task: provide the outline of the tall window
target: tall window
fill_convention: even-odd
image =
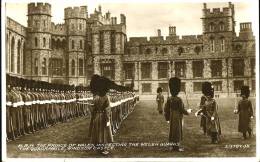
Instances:
[[[158,76],[159,80],[161,78],[167,78],[168,76],[168,63],[166,62],[159,62],[158,65]]]
[[[43,47],[46,47],[46,38],[44,36],[43,41]]]
[[[217,82],[212,82],[212,84],[214,87],[214,91],[222,91],[222,82],[220,81],[215,81]]]
[[[74,49],[74,40],[72,40],[72,44],[71,48]]]
[[[21,60],[20,62],[21,56],[21,43],[19,39],[17,47],[17,73],[20,74],[20,70],[21,62],[20,64]]]
[[[74,76],[75,76],[75,62],[76,61],[72,60],[71,65],[71,75]]]
[[[175,62],[175,76],[178,77],[186,77],[186,63],[184,62]]]
[[[35,58],[34,71],[35,75],[38,75],[38,58]]]
[[[215,52],[215,42],[214,38],[211,38],[210,41],[210,52]]]
[[[11,72],[14,72],[14,64],[15,66],[14,61],[14,49],[15,51],[14,47],[15,49],[14,45],[15,47],[15,42],[14,37],[12,37],[11,44],[11,60],[10,64],[11,66]]]
[[[124,68],[125,66],[124,70],[125,68],[125,79],[133,79],[134,77],[134,64],[131,63],[125,64]]]
[[[104,32],[102,31],[101,30],[99,36],[100,40],[99,38],[100,49],[100,53],[103,53],[104,51]]]
[[[141,66],[141,78],[143,79],[147,79],[151,78],[151,63],[142,63]]]
[[[115,31],[112,31],[111,34],[111,38],[110,36],[111,40],[111,53],[115,53],[116,51],[116,35]]]
[[[83,45],[82,40],[80,40],[80,49],[84,48],[82,46],[82,43]]]
[[[234,90],[235,92],[239,92],[240,91],[242,86],[244,85],[244,81],[242,80],[234,80],[233,84],[234,82]]]
[[[210,32],[214,31],[215,25],[214,23],[210,23],[209,26],[209,30]]]
[[[79,59],[79,76],[83,76],[83,70],[84,68],[83,63],[83,59]]]
[[[49,48],[51,48],[51,39],[49,37]]]
[[[62,59],[54,58],[53,58],[49,61],[51,62],[52,72],[53,75],[62,76],[63,74],[63,70],[62,66],[63,64]]]
[[[35,47],[39,46],[38,45],[38,40],[36,36],[35,38]]]
[[[79,24],[79,30],[82,30],[82,24]]]
[[[225,50],[225,39],[223,38],[221,38],[220,42],[221,40],[221,52],[224,52]]]
[[[233,59],[232,65],[233,71],[233,76],[244,76],[244,59]]]
[[[46,75],[47,73],[47,67],[46,69],[47,63],[46,58],[43,58],[42,67],[42,75]]]
[[[142,91],[143,93],[147,93],[151,92],[151,84],[149,83],[143,83],[142,86]]]
[[[114,75],[115,77],[114,70],[114,64],[110,63],[105,63],[107,64],[101,64],[101,72],[102,76],[104,76],[112,80],[114,80]]]
[[[211,60],[211,66],[210,64],[211,72],[211,76],[214,77],[221,77],[222,75],[222,61],[220,60]]]
[[[203,61],[193,61],[192,64],[193,76],[194,78],[199,77],[203,77],[203,67],[204,69]]]
[[[193,85],[193,91],[196,92],[201,91],[202,87],[202,82],[194,82]]]
[[[26,66],[27,68],[26,63],[26,58],[25,51],[26,51],[25,47],[25,43],[23,43],[23,58],[22,56],[23,60],[23,73],[25,76],[26,72]]]
[[[251,76],[255,76],[255,58],[253,58],[250,60],[251,70]]]
[[[224,24],[225,23],[221,22],[219,24],[219,29],[220,31],[224,31]]]

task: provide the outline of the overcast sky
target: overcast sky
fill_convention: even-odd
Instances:
[[[194,35],[202,33],[202,22],[201,22],[203,3],[201,2],[192,3],[184,2],[186,3],[166,1],[163,3],[154,2],[150,3],[142,1],[138,3],[136,1],[131,3],[121,2],[117,0],[117,3],[111,3],[111,1],[98,1],[92,2],[77,0],[72,1],[72,0],[63,1],[51,0],[52,10],[52,22],[59,23],[64,23],[64,8],[68,7],[79,6],[88,6],[88,12],[93,13],[94,9],[101,5],[102,7],[103,14],[109,10],[111,12],[111,16],[117,16],[117,21],[120,22],[120,13],[126,14],[127,28],[127,33],[128,37],[139,36],[156,36],[157,29],[161,29],[163,37],[168,35],[168,29],[169,25],[176,26],[177,34],[180,35]],[[241,2],[233,2],[235,5],[235,19],[237,23],[236,27],[236,31],[239,32],[239,23],[244,22],[252,22],[256,21],[257,14],[254,8],[253,10],[254,5],[245,1]],[[10,17],[25,26],[27,26],[27,3],[18,3],[6,3],[6,15]],[[224,3],[207,3],[208,8],[220,8],[228,6],[228,1]],[[254,22],[253,25],[254,28]]]

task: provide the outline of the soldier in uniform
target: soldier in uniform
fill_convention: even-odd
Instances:
[[[207,87],[211,86],[211,83],[209,82],[203,82],[202,85],[202,94],[203,94],[200,101],[200,108],[195,114],[195,116],[200,115],[201,115],[201,119],[200,126],[203,130],[204,135],[206,135],[206,115],[205,117],[206,112],[205,109],[206,95],[205,95],[207,91]]]
[[[113,142],[113,138],[111,128],[109,115],[107,109],[108,108],[110,104],[108,98],[106,94],[108,92],[109,88],[109,84],[106,79],[102,77],[99,77],[93,76],[90,84],[93,94],[96,94],[94,98],[93,99],[94,106],[93,107],[93,117],[92,115],[93,120],[92,124],[90,128],[91,143],[92,143],[96,146],[99,144],[104,144]],[[99,147],[101,148],[96,147],[103,155],[107,155],[109,152],[104,148],[106,147]]]
[[[162,94],[162,89],[163,88],[159,87],[157,89],[157,95],[156,99],[158,107],[157,106],[157,110],[159,111],[159,114],[162,114],[163,110],[164,96]]]
[[[251,101],[247,98],[250,96],[250,91],[249,86],[242,86],[241,89],[241,95],[242,99],[239,102],[236,110],[235,111],[236,114],[239,114],[238,131],[242,133],[244,139],[247,139],[247,132],[249,135],[250,138],[252,134],[251,119],[253,119],[253,110]]]
[[[173,151],[184,151],[184,149],[180,147],[180,142],[182,141],[183,137],[183,133],[182,129],[183,125],[182,126],[183,120],[183,115],[189,115],[187,114],[191,113],[191,109],[186,110],[184,107],[184,106],[183,102],[181,98],[177,96],[179,94],[181,85],[181,81],[179,78],[175,77],[169,80],[169,85],[170,91],[172,96],[168,98],[164,108],[164,113],[166,120],[170,122],[169,142],[173,143],[174,146],[172,147]]]
[[[7,139],[10,140],[15,140],[15,133],[13,125],[14,117],[13,108],[12,106],[13,96],[11,92],[11,91],[13,84],[11,76],[7,75],[6,78],[7,87],[6,102],[6,113],[7,129]]]
[[[206,124],[207,135],[211,136],[211,143],[216,144],[219,142],[219,138],[221,134],[221,130],[220,123],[218,115],[218,106],[214,98],[214,89],[211,83],[209,83],[205,85],[205,91],[204,91],[206,99],[204,107],[205,110]]]

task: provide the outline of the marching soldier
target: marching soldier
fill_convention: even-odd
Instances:
[[[184,106],[183,102],[181,98],[177,96],[180,91],[181,81],[179,78],[175,77],[169,80],[169,85],[170,91],[172,96],[168,98],[164,108],[164,113],[166,120],[170,122],[169,142],[172,142],[174,146],[173,147],[173,151],[184,151],[184,149],[182,148],[180,148],[180,142],[182,141],[183,137],[183,133],[182,129],[183,125],[182,126],[183,115],[189,115],[187,114],[191,113],[191,109],[186,110],[184,107]]]
[[[239,102],[236,110],[235,111],[236,114],[239,114],[238,131],[242,133],[245,140],[246,138],[247,140],[247,134],[248,132],[250,139],[252,135],[251,119],[253,119],[253,110],[251,101],[248,98],[250,94],[250,91],[249,86],[242,86],[241,89],[241,95],[242,99]]]

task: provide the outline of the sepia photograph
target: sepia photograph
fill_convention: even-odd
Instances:
[[[259,101],[259,22],[259,10],[257,1],[178,1],[174,0],[158,1],[133,1],[113,0],[84,1],[80,0],[68,1],[49,0],[43,1],[10,1],[6,0],[1,2],[2,60],[1,64],[2,96],[2,156],[4,162],[15,161],[95,161],[99,160],[140,161],[203,161],[236,160],[259,161]]]

